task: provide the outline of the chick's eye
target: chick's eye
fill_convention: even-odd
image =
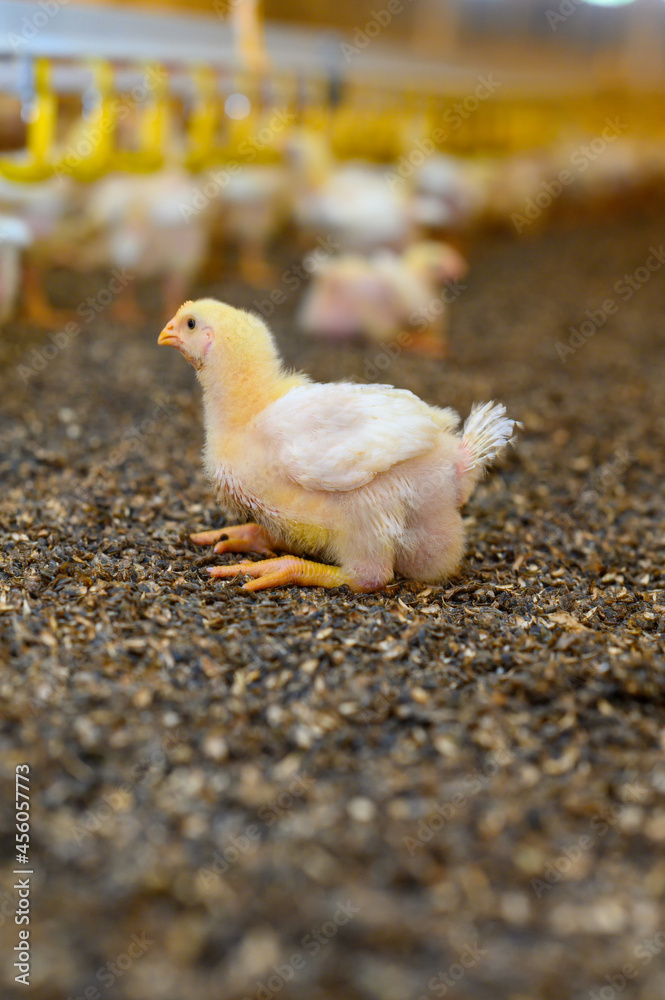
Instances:
[[[194,329],[196,325],[196,321],[192,318],[187,319],[187,326],[190,330]]]

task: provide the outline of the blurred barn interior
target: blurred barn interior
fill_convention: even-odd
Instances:
[[[6,829],[14,833],[15,765],[29,762],[35,899],[31,919],[31,990],[15,982],[15,865],[8,834],[0,866],[0,923],[10,942],[0,957],[0,994],[3,998],[157,1000],[584,1000],[594,997],[662,1000],[665,911],[665,516],[664,217],[665,201],[665,0],[264,0],[97,3],[0,0],[0,777]],[[391,383],[466,416],[474,402],[499,399],[524,427],[465,509],[468,549],[458,576],[431,588],[398,579],[379,593],[288,587],[249,595],[234,581],[211,580],[205,569],[226,558],[192,547],[188,533],[225,524],[201,472],[201,401],[191,368],[156,344],[159,332],[183,300],[211,296],[260,314],[273,329],[286,362],[319,380]],[[147,949],[133,961],[126,950],[145,939]]]
[[[665,6],[658,0],[619,4],[538,0],[448,0],[389,1],[383,9],[368,1],[348,7],[248,0],[180,5],[43,5],[4,0],[0,66],[0,197],[3,274],[0,314],[7,321],[22,314],[46,326],[62,321],[47,287],[52,266],[82,272],[125,266],[136,275],[113,304],[121,320],[140,320],[137,298],[142,280],[160,280],[167,312],[201,282],[227,273],[262,288],[275,281],[274,247],[285,239],[300,252],[327,236],[334,241],[313,269],[307,298],[297,316],[300,328],[319,335],[390,337],[423,305],[435,285],[460,275],[458,268],[413,266],[403,255],[421,241],[434,241],[466,254],[483,233],[497,229],[522,239],[555,222],[572,223],[588,215],[617,213],[660,201],[665,173],[661,95],[665,72],[663,33]],[[357,285],[374,289],[387,316],[365,315]],[[420,344],[437,354],[446,352],[442,322]]]
[[[115,3],[0,0],[0,777],[5,828],[14,837],[15,766],[29,762],[34,866],[30,990],[15,981],[15,864],[8,833],[0,863],[1,997],[137,1000],[515,1000],[662,999],[665,913],[665,516],[664,217],[665,201],[665,1],[556,0],[195,0]],[[188,533],[224,524],[201,470],[201,401],[191,368],[156,344],[158,333],[183,300],[209,295],[258,313],[271,325],[286,362],[319,380],[391,383],[466,416],[474,402],[500,399],[524,428],[464,510],[469,547],[458,575],[437,587],[398,580],[377,594],[290,587],[253,595],[209,577],[206,568],[226,558],[192,547]]]

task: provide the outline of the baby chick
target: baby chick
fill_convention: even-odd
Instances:
[[[31,234],[27,225],[18,217],[6,215],[0,215],[0,323],[6,322],[13,316],[18,298],[21,279],[21,266],[24,249],[31,244]]]
[[[288,173],[279,165],[260,164],[251,166],[245,166],[229,176],[220,196],[221,227],[226,239],[237,240],[240,276],[247,282],[258,287],[274,284],[276,276],[268,261],[268,249],[272,240],[286,222],[289,208]]]
[[[440,582],[456,570],[462,557],[464,541],[461,512],[483,470],[512,437],[515,422],[506,417],[504,405],[491,403],[474,407],[461,433],[457,429],[459,418],[454,411],[427,405],[410,392],[387,386],[345,383],[321,384],[312,382],[306,375],[285,371],[269,328],[256,316],[211,299],[185,303],[159,335],[158,343],[175,346],[195,369],[203,390],[206,438],[203,464],[222,504],[235,515],[250,518],[252,523],[192,535],[195,544],[216,544],[215,552],[291,553],[280,557],[209,569],[212,577],[232,577],[241,571],[255,578],[243,587],[251,591],[289,584],[336,587],[346,584],[354,591],[375,591],[390,582],[395,573],[420,582]],[[327,562],[311,561],[302,555],[315,556]]]
[[[84,248],[88,266],[105,266],[128,270],[139,280],[161,279],[167,310],[175,309],[200,271],[207,252],[210,238],[208,221],[205,212],[192,212],[187,219],[181,209],[190,205],[197,190],[194,180],[181,169],[175,167],[155,175],[110,174],[98,181],[90,194],[88,216],[94,236]],[[138,325],[146,321],[137,298],[137,282],[131,280],[114,302],[114,311],[120,321]]]
[[[304,296],[298,314],[298,323],[304,331],[314,336],[343,340],[361,335],[376,343],[389,341],[405,333],[404,349],[434,357],[445,357],[447,350],[446,336],[448,315],[441,292],[444,285],[461,280],[468,270],[465,260],[451,245],[433,241],[419,241],[399,256],[392,251],[384,250],[367,257],[355,254],[344,254],[324,260],[315,267],[311,284]]]
[[[17,183],[0,178],[0,214],[6,219],[8,215],[14,219],[6,236],[8,243],[22,250],[21,256],[15,258],[12,268],[20,265],[12,280],[18,281],[20,288],[20,309],[28,323],[52,329],[59,326],[71,317],[51,305],[45,289],[45,274],[55,264],[64,263],[62,252],[69,246],[71,237],[77,240],[79,227],[76,222],[79,199],[73,180],[65,177],[54,177],[38,183]],[[7,262],[5,259],[3,283],[3,301],[6,301]],[[22,235],[17,236],[17,227]]]
[[[384,247],[404,248],[415,232],[411,202],[407,190],[392,186],[388,181],[388,171],[383,167],[361,161],[337,164],[326,137],[310,130],[297,129],[290,133],[285,147],[293,178],[295,221],[300,231],[311,241],[317,236],[333,237],[343,251],[365,253]]]

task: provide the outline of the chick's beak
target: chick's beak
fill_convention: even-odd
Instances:
[[[182,345],[180,339],[175,330],[175,326],[172,320],[163,330],[162,330],[158,338],[158,345],[170,345],[178,348]]]

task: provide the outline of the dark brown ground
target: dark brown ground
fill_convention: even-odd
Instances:
[[[479,488],[468,508],[468,553],[459,576],[442,588],[398,584],[377,596],[295,588],[252,596],[209,580],[201,569],[214,560],[187,543],[187,531],[221,522],[200,473],[200,396],[191,371],[177,354],[155,346],[164,315],[154,306],[151,326],[140,332],[121,328],[104,313],[25,385],[16,369],[50,342],[45,334],[18,326],[3,332],[0,605],[2,812],[2,998],[145,1000],[434,1000],[572,1000],[665,997],[665,592],[663,278],[658,272],[625,304],[612,289],[618,278],[642,265],[665,229],[662,218],[556,232],[519,243],[494,239],[475,252],[469,286],[454,306],[454,357],[444,365],[402,356],[378,376],[467,413],[472,401],[498,397],[525,426],[518,445]],[[13,984],[13,773],[21,761],[32,768],[32,987]],[[275,324],[287,358],[322,379],[362,376],[376,352],[322,348],[290,334],[291,295]],[[615,316],[563,364],[554,345],[610,296],[621,305]],[[73,304],[105,284],[60,275],[53,292]],[[248,306],[257,295],[226,285],[211,291]],[[146,935],[143,952],[127,965],[131,935]]]

